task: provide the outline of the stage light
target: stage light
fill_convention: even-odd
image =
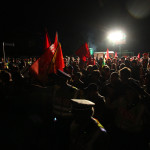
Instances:
[[[114,30],[116,31],[109,32],[107,37],[109,41],[110,42],[114,45],[112,46],[117,46],[118,44],[119,48],[118,46],[119,51],[118,49],[120,57],[122,56],[122,52],[121,47],[123,44],[126,44],[126,35],[123,31],[119,30]]]
[[[109,41],[117,45],[118,44],[124,44],[125,43],[125,39],[126,39],[125,33],[124,33],[121,31],[112,31],[114,32],[110,32],[108,35],[108,37],[107,37]]]

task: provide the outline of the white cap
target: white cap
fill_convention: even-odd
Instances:
[[[96,104],[91,101],[84,99],[71,99],[72,104],[72,108],[76,110],[85,110],[90,109]]]

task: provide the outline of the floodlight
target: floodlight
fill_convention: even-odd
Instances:
[[[125,42],[125,38],[126,38],[125,34],[121,31],[114,31],[109,33],[107,38],[109,38],[107,39],[115,44],[119,44],[117,43],[121,44],[124,44]]]

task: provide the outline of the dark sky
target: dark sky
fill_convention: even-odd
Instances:
[[[7,51],[7,55],[40,55],[42,52],[44,36],[45,32],[45,28],[47,28],[51,41],[53,44],[56,31],[58,32],[59,41],[61,42],[62,46],[63,54],[68,55],[74,54],[74,53],[84,42],[88,42],[91,47],[98,51],[106,50],[107,48],[111,49],[114,48],[107,40],[106,38],[108,31],[115,29],[120,29],[125,32],[127,37],[126,44],[122,46],[122,49],[134,51],[136,53],[140,51],[150,51],[150,0],[93,0],[62,0],[58,1],[48,1],[47,2],[41,1],[31,2],[29,3],[21,1],[15,2],[6,1],[2,3],[0,10],[1,26],[1,34],[0,38],[1,46],[3,41],[10,43],[13,42],[15,43],[15,47],[4,47]],[[1,50],[2,52],[2,45]]]

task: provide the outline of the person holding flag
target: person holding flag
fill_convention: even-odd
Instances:
[[[105,56],[107,61],[109,58],[109,49],[107,47],[106,55]]]
[[[118,57],[117,52],[115,52],[115,57],[117,60]]]
[[[103,54],[103,56],[102,67],[105,65],[106,65],[105,54]]]
[[[48,69],[48,73],[57,73],[57,69],[61,69],[59,70],[64,71],[63,69],[65,66],[63,56],[61,45],[60,43],[59,43],[57,48],[54,54]]]
[[[137,58],[140,59],[140,54],[139,52]]]
[[[87,43],[84,43],[75,53],[78,57],[79,55],[80,60],[84,62],[86,62],[86,59],[89,58],[90,58],[91,54],[90,56],[90,51]]]
[[[61,45],[58,40],[58,36],[56,31],[56,33],[55,40],[53,46],[54,44],[54,47],[53,52],[51,48],[47,48],[47,50],[32,64],[29,70],[33,77],[37,80],[43,83],[46,83],[48,81],[48,77],[50,73],[56,73],[54,74],[58,73],[55,71],[58,69],[60,69],[62,72],[64,67],[65,67],[64,62],[63,55],[61,47]]]
[[[80,62],[79,65],[81,69],[82,70],[86,65],[87,58],[90,58],[91,57],[89,48],[87,42],[86,42],[74,53],[80,58]]]

